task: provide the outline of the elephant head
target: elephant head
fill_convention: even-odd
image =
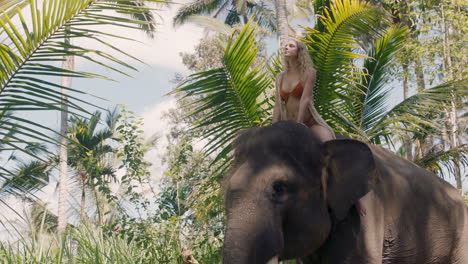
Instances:
[[[250,129],[242,133],[234,143],[234,169],[225,179],[224,186],[227,215],[227,223],[223,255],[225,264],[264,264],[275,258],[289,259],[307,256],[319,248],[326,240],[330,232],[333,221],[345,218],[349,210],[356,201],[370,191],[375,180],[375,166],[372,154],[366,144],[353,140],[336,140],[322,143],[304,126],[291,121],[277,122],[273,126]]]

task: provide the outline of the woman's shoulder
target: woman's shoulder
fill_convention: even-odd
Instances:
[[[315,79],[316,75],[316,70],[313,68],[309,68],[311,69],[307,69],[306,74],[306,76],[307,74],[306,79],[310,79],[311,78]]]
[[[312,68],[307,69],[307,74],[310,75],[316,75],[316,71],[315,68],[311,67]]]

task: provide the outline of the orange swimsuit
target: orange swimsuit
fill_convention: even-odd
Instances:
[[[300,82],[299,82],[295,88],[290,92],[285,92],[282,88],[281,86],[280,90],[280,94],[282,98],[283,98],[286,102],[289,97],[289,96],[300,97],[301,97],[303,92],[303,88]]]
[[[282,81],[281,79],[280,94],[281,98],[286,102],[290,96],[292,96],[300,98],[302,95],[303,91],[303,87],[300,82],[298,83],[294,89],[290,92],[285,92],[282,88]],[[310,116],[305,120],[302,122],[309,127],[313,125],[315,123],[312,117],[312,115],[308,115]]]

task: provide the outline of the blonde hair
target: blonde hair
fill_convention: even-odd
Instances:
[[[297,59],[299,63],[299,66],[301,70],[301,81],[303,81],[307,76],[308,72],[312,71],[310,70],[315,70],[314,68],[314,64],[310,55],[308,51],[308,49],[305,43],[297,39],[293,38],[285,39],[285,43],[287,41],[295,41],[295,42],[297,46]],[[286,60],[284,56],[283,57],[283,71],[286,72],[288,71],[289,67],[288,61]]]

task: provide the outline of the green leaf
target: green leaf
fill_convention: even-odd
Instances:
[[[57,133],[35,121],[25,117],[29,111],[61,111],[65,102],[62,99],[62,91],[67,91],[69,112],[81,116],[90,114],[83,106],[100,107],[91,104],[79,88],[69,88],[53,83],[48,76],[56,77],[95,78],[109,79],[108,77],[90,72],[61,69],[56,62],[62,62],[65,56],[76,56],[94,64],[128,76],[137,69],[125,60],[129,58],[141,62],[130,53],[113,46],[112,41],[116,39],[129,39],[113,33],[122,28],[132,28],[145,31],[151,36],[155,25],[152,15],[153,8],[146,7],[143,2],[135,1],[79,0],[43,0],[39,6],[37,0],[9,0],[0,2],[0,36],[4,37],[0,45],[0,111],[10,111],[8,115],[0,115],[0,135],[4,136],[1,150],[7,151],[16,150],[25,153],[24,146],[34,142],[46,142],[58,145]],[[87,48],[87,41],[75,42],[84,44],[69,44],[69,40],[77,38],[98,42],[120,53],[123,57],[116,57],[108,53]],[[22,8],[28,6],[29,14],[22,13]],[[33,153],[29,153],[34,158],[42,158]],[[164,2],[151,0],[146,2],[162,3]]]
[[[221,148],[227,148],[239,131],[243,129],[260,125],[258,120],[264,120],[268,118],[263,110],[267,106],[266,102],[260,105],[257,99],[264,91],[272,86],[272,79],[262,71],[261,67],[253,68],[253,63],[258,51],[255,41],[255,27],[248,23],[236,38],[232,37],[228,43],[223,60],[223,67],[190,75],[185,81],[181,83],[173,93],[180,93],[185,96],[190,96],[196,98],[193,104],[185,106],[193,109],[188,116],[202,116],[198,123],[193,125],[193,130],[205,127],[211,127],[204,136],[211,139],[206,148],[207,155],[217,152],[221,153],[218,157],[225,154]]]

